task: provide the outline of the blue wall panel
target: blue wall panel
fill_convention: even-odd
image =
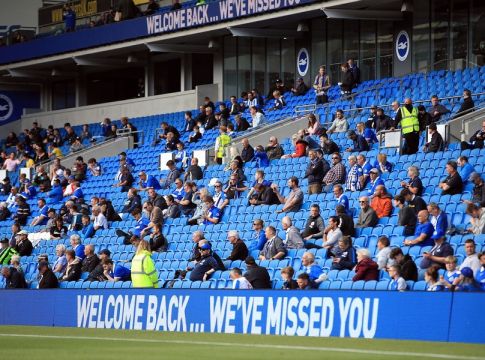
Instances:
[[[480,330],[484,315],[477,316],[477,310],[485,298],[484,294],[466,294],[414,292],[300,291],[262,291],[166,290],[120,289],[104,290],[61,289],[57,290],[22,291],[5,290],[0,292],[0,323],[4,325],[29,325],[174,331],[269,334],[296,336],[381,338],[416,340],[477,342],[485,343],[484,332]],[[23,309],[12,313],[11,308]]]

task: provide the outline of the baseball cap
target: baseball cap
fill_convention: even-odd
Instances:
[[[347,137],[350,137],[356,135],[355,131],[353,130],[348,130],[347,135]]]
[[[9,242],[8,238],[4,237],[6,238],[2,238],[0,241],[0,243],[9,243]]]
[[[103,254],[108,256],[109,258],[111,254],[111,252],[107,249],[104,249],[100,250],[98,254],[101,255]]]
[[[473,270],[469,267],[465,267],[461,269],[461,275],[462,275],[467,278],[473,278],[474,274],[473,275]]]
[[[379,173],[378,169],[374,168],[373,168],[368,172],[371,173],[379,174]]]
[[[28,232],[26,230],[22,230],[18,232],[17,235],[28,235]]]
[[[202,245],[199,248],[199,249],[204,250],[209,250],[211,249],[211,245],[208,243],[206,243]]]

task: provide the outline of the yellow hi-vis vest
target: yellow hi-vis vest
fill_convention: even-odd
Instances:
[[[404,106],[400,108],[401,112],[401,123],[402,133],[405,134],[413,132],[419,132],[419,128],[418,111],[416,107],[413,107],[412,112],[409,112],[407,108]]]
[[[131,271],[132,287],[137,288],[158,288],[158,272],[155,267],[154,263],[151,257],[151,253],[147,251],[143,251],[139,254],[136,254],[132,260]]]
[[[218,139],[219,139],[219,145],[217,153],[217,158],[223,158],[225,154],[225,148],[230,144],[232,139],[231,138],[229,135],[225,134],[221,134]]]

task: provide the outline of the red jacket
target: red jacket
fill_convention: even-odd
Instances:
[[[383,197],[374,196],[371,202],[371,206],[377,214],[378,218],[387,217],[391,216],[392,212],[392,203],[390,195],[386,195]]]
[[[379,279],[379,275],[378,264],[368,257],[358,262],[355,269],[356,273],[352,280],[355,281],[362,280],[366,281],[375,280],[377,281]]]
[[[293,158],[297,158],[301,157],[306,156],[306,149],[308,145],[306,141],[302,140],[298,140],[296,143],[295,148],[295,153],[291,154],[292,159]]]

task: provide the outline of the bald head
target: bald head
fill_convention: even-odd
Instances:
[[[417,216],[420,223],[426,223],[428,219],[429,213],[427,210],[423,210],[419,211]]]
[[[404,100],[404,104],[407,105],[412,105],[412,101],[411,98],[407,98]]]
[[[375,195],[377,196],[381,196],[386,194],[386,190],[384,185],[378,185],[375,190]]]

